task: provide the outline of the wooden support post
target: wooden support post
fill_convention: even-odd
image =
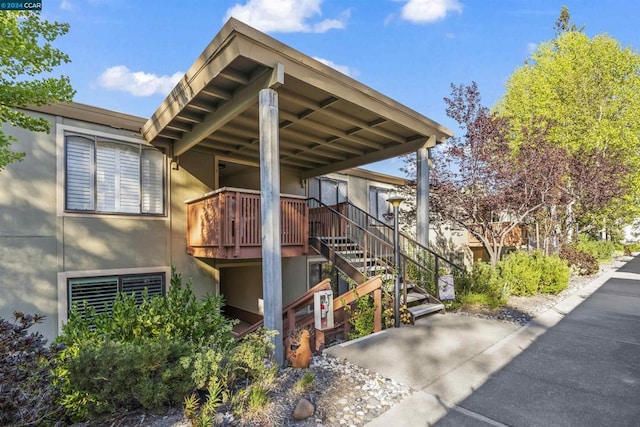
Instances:
[[[278,93],[272,89],[262,89],[259,93],[259,117],[260,161],[261,194],[262,266],[264,313],[264,326],[269,329],[277,331],[279,335],[273,338],[275,362],[281,366],[284,362],[282,306],[282,268],[280,230],[280,169],[279,146],[278,109]]]

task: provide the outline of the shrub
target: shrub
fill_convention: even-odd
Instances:
[[[600,261],[606,261],[611,259],[616,248],[614,243],[612,241],[604,240],[594,240],[590,235],[580,234],[576,247],[578,250],[590,254]]]
[[[572,271],[579,275],[591,275],[597,273],[599,267],[599,263],[595,256],[586,252],[580,250],[572,245],[566,244],[561,247],[559,254],[559,257],[567,262]]]
[[[489,264],[481,261],[474,263],[471,272],[465,276],[456,275],[455,279],[456,289],[456,299],[461,304],[478,304],[496,307],[505,303],[509,295],[509,290],[501,278],[497,269]]]
[[[345,305],[345,311],[348,315],[348,319],[353,329],[349,334],[349,339],[355,339],[369,335],[374,332],[375,320],[375,305],[371,295],[356,296],[358,297],[352,306]]]
[[[232,347],[221,353],[210,347],[205,348],[192,356],[181,359],[185,368],[193,367],[192,378],[197,385],[200,394],[207,396],[203,404],[196,393],[185,398],[185,414],[192,422],[194,426],[211,425],[218,407],[223,404],[229,404],[237,415],[244,415],[258,411],[268,403],[268,392],[272,386],[276,376],[278,367],[271,358],[273,348],[272,339],[277,332],[262,329],[248,335]]]
[[[198,384],[192,376],[194,365],[180,360],[211,349],[229,359],[235,343],[230,333],[233,325],[221,312],[223,301],[220,296],[208,296],[200,300],[195,297],[189,283],[183,287],[181,275],[174,273],[166,297],[143,298],[142,304],[136,305],[133,296],[118,295],[111,312],[97,315],[89,306],[84,313],[73,310],[58,340],[68,348],[58,356],[60,364],[55,374],[64,394],[62,401],[71,419],[82,420],[91,414],[137,406],[155,408],[180,401],[191,391],[210,382],[210,378],[219,375],[219,370],[207,373],[204,382]]]
[[[40,333],[27,331],[34,325],[42,321],[43,316],[24,314],[20,312],[15,312],[13,322],[0,318],[0,425],[29,425],[51,423],[57,418],[61,416],[62,409],[56,402],[57,390],[53,385],[53,361],[60,348],[56,346],[47,346],[46,340]]]
[[[629,251],[630,253],[639,252],[640,252],[640,242],[635,242],[633,243],[632,243],[625,245],[625,249]]]
[[[214,425],[215,416],[218,408],[228,397],[223,385],[217,381],[211,382],[206,390],[207,397],[203,404],[196,393],[193,393],[189,396],[185,397],[184,402],[184,414],[186,418],[190,420],[193,427],[202,427]]]
[[[538,287],[538,292],[546,294],[557,294],[567,288],[570,275],[570,270],[566,261],[561,259],[557,256],[545,256],[538,252],[533,254],[534,255],[541,270],[541,278]]]
[[[166,338],[143,338],[133,342],[122,342],[107,340],[91,345],[80,347],[77,357],[68,361],[68,380],[78,392],[91,397],[88,401],[86,409],[89,414],[97,414],[116,411],[121,408],[134,409],[141,407],[148,409],[158,409],[165,405],[172,405],[182,401],[183,397],[193,390],[193,384],[189,371],[179,363],[181,358],[189,354],[192,347],[187,343],[178,341],[168,341]]]
[[[498,267],[500,272],[500,276],[506,285],[508,285],[510,292],[515,295],[528,296],[538,293],[538,286],[540,282],[542,273],[537,264],[536,260],[530,256],[527,252],[521,251],[514,251],[498,263]]]
[[[277,331],[270,331],[264,328],[247,336],[238,343],[231,353],[230,361],[233,378],[245,378],[251,380],[269,382],[275,378],[278,368],[272,359],[272,352],[274,348],[272,342],[272,338],[277,335]]]

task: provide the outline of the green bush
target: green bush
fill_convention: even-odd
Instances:
[[[616,249],[614,242],[606,240],[594,240],[590,235],[580,234],[576,248],[580,251],[592,254],[598,261],[606,261],[611,260],[613,254]]]
[[[68,381],[78,392],[90,397],[86,403],[87,413],[92,415],[117,411],[122,408],[131,410],[141,407],[154,410],[166,405],[173,405],[182,401],[184,396],[190,393],[194,388],[191,373],[180,364],[180,359],[188,355],[193,347],[187,343],[178,341],[169,341],[165,338],[144,338],[131,342],[122,342],[107,340],[91,345],[80,347],[77,357],[68,361]]]
[[[528,296],[540,293],[548,293],[557,294],[568,286],[570,271],[565,261],[555,256],[546,256],[539,252],[528,253],[523,251],[516,251],[511,253],[494,267],[489,264],[482,262],[475,262],[472,269],[466,276],[456,278],[456,304],[465,305],[482,305],[495,308],[506,303],[510,294]]]
[[[57,340],[67,347],[58,357],[59,366],[56,371],[57,383],[62,387],[63,395],[62,402],[71,418],[75,420],[81,420],[92,414],[139,406],[153,408],[182,401],[185,395],[200,386],[192,376],[194,365],[180,361],[211,349],[229,359],[235,344],[230,332],[234,324],[222,314],[223,299],[218,296],[208,296],[200,300],[196,298],[189,283],[183,286],[181,276],[174,273],[166,297],[144,298],[142,304],[136,305],[133,296],[119,295],[114,303],[112,312],[96,315],[92,307],[85,307],[85,312],[72,310],[68,322]],[[218,370],[209,376],[218,375]]]
[[[353,329],[349,334],[349,339],[352,340],[369,335],[374,332],[375,320],[375,306],[372,295],[365,295],[361,296],[358,296],[355,302],[351,306],[347,305],[345,306],[345,310],[348,314],[348,320]]]
[[[506,284],[513,295],[528,296],[538,293],[538,287],[541,279],[542,273],[535,258],[523,251],[514,251],[498,263],[498,267],[502,281]]]
[[[492,307],[496,307],[506,303],[509,295],[509,290],[500,277],[498,270],[487,263],[479,261],[474,263],[471,271],[465,275],[455,275],[456,295],[457,302],[461,304],[475,304],[488,305]]]
[[[534,255],[541,270],[541,276],[538,288],[538,293],[549,294],[557,294],[567,288],[570,276],[570,270],[567,262],[557,256],[544,256],[541,252],[536,252]]]
[[[629,252],[630,253],[640,252],[640,242],[633,242],[635,243],[631,243],[624,245],[624,249],[625,253]]]

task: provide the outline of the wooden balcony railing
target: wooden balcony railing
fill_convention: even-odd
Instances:
[[[187,253],[197,257],[224,259],[261,258],[261,218],[260,191],[224,187],[207,194],[199,198],[187,201]],[[280,201],[281,217],[281,238],[282,256],[298,256],[308,253],[308,209],[306,201],[303,197],[292,195],[281,195]]]

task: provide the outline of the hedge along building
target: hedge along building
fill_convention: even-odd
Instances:
[[[0,177],[4,184],[2,238],[3,288],[10,290],[0,303],[5,318],[11,306],[23,306],[56,318],[58,327],[65,320],[70,302],[99,288],[135,289],[147,282],[166,281],[171,264],[195,282],[198,293],[223,292],[228,303],[248,312],[264,313],[266,327],[281,330],[282,302],[306,287],[309,225],[295,221],[295,212],[309,212],[301,203],[318,177],[416,151],[419,168],[418,206],[425,218],[428,189],[427,150],[451,136],[450,130],[364,85],[232,18],[227,22],[148,121],[141,123],[138,118],[77,104],[31,109],[52,122],[54,131],[49,137],[10,129],[19,139],[19,148],[29,153],[24,163],[10,166]],[[426,243],[426,226],[418,230],[419,240]],[[54,335],[55,327],[48,326],[48,335]]]

